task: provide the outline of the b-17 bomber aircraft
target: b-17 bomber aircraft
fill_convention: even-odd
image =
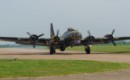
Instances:
[[[61,51],[65,51],[66,47],[72,46],[70,47],[79,46],[84,46],[86,54],[90,54],[91,52],[90,45],[95,44],[101,44],[112,43],[115,47],[116,45],[115,41],[123,40],[127,40],[130,39],[130,37],[113,37],[113,35],[115,31],[114,29],[111,34],[108,34],[106,35],[102,38],[95,38],[95,37],[91,35],[90,31],[88,31],[88,36],[84,38],[82,38],[82,34],[79,31],[72,28],[68,28],[68,30],[61,36],[59,36],[59,31],[58,29],[56,35],[53,28],[53,24],[51,22],[50,27],[50,38],[39,38],[45,34],[36,35],[34,34],[30,34],[28,31],[27,34],[31,37],[27,38],[11,37],[0,37],[0,40],[7,41],[16,42],[17,44],[32,45],[33,45],[34,49],[35,47],[35,45],[39,45],[48,46],[50,50],[50,54],[52,54],[56,53],[56,49],[60,49]]]

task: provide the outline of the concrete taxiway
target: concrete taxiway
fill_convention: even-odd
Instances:
[[[49,50],[39,49],[33,49],[17,48],[0,48],[0,59],[36,59],[34,60],[42,59],[47,60],[45,59],[58,60],[90,60],[103,61],[116,62],[123,63],[121,62],[126,63],[130,63],[130,54],[126,54],[120,53],[122,54],[114,53],[99,53],[93,52],[93,53],[88,55],[83,51],[64,51],[66,52],[57,51],[57,53],[53,55],[51,55],[49,54]],[[0,80],[129,80],[130,78],[130,69],[126,70],[121,70],[117,71],[103,72],[99,73],[85,74],[70,75],[64,76],[56,76],[40,77],[34,77],[18,78],[0,78]]]

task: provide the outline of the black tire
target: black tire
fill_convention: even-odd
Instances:
[[[60,49],[61,51],[65,51],[65,48],[61,47]]]
[[[52,45],[50,48],[50,54],[54,54],[56,52],[54,47]]]
[[[85,48],[85,50],[86,54],[90,54],[91,52],[90,47],[89,47]]]
[[[65,47],[64,42],[60,42],[60,43],[59,47],[61,51],[65,51]]]

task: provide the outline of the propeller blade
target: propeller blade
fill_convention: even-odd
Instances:
[[[113,45],[116,46],[116,44],[117,43],[113,42]]]
[[[34,43],[33,48],[35,48],[35,44]]]
[[[116,45],[116,44],[113,38],[110,40],[115,47]]]
[[[40,37],[44,35],[45,34],[42,34],[38,35],[38,37]]]
[[[30,37],[32,34],[31,35],[28,31],[27,33]]]
[[[112,35],[115,33],[115,29],[114,28],[111,34]]]
[[[35,42],[31,43],[33,44],[33,48],[35,48],[36,44]]]
[[[91,34],[89,30],[87,31],[89,35],[90,37],[91,35]]]
[[[57,36],[59,36],[59,30],[57,30]]]
[[[113,40],[112,43],[115,47],[116,45],[116,44]]]

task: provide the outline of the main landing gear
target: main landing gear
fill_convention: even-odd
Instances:
[[[90,54],[91,52],[90,46],[88,44],[86,47],[85,45],[85,50],[86,54]]]
[[[65,51],[65,45],[63,41],[61,42],[60,43],[59,47],[61,51]]]
[[[55,47],[52,45],[50,47],[50,54],[52,54],[56,53]]]
[[[50,54],[52,54],[56,53],[55,47],[56,49],[58,47],[61,51],[65,51],[65,46],[63,42],[59,42],[61,43],[57,46],[56,46],[52,43],[51,42],[50,49]]]

